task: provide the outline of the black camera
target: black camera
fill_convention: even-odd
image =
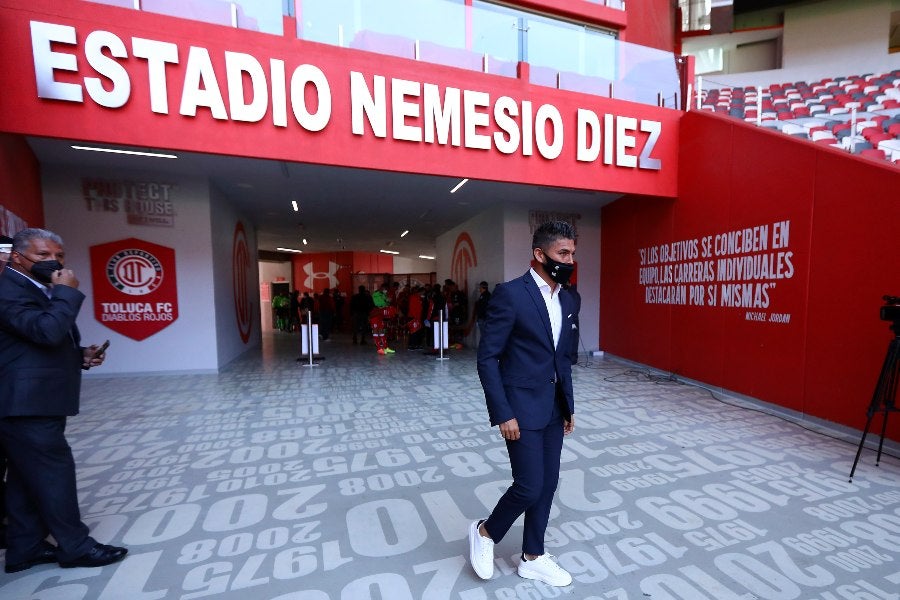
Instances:
[[[884,321],[891,321],[896,324],[900,323],[900,297],[896,296],[885,295],[883,298],[886,303],[880,310],[880,318]]]

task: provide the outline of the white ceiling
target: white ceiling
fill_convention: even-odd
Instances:
[[[512,203],[531,209],[584,212],[595,210],[617,198],[619,194],[484,181],[470,181],[453,195],[449,192],[461,179],[443,177],[204,154],[177,152],[178,160],[170,160],[74,150],[71,141],[30,137],[29,142],[45,173],[55,165],[75,166],[102,172],[107,178],[114,178],[115,169],[148,170],[177,174],[206,175],[212,184],[228,197],[257,226],[259,250],[274,250],[278,247],[298,248],[310,253],[340,250],[374,252],[384,249],[396,250],[402,257],[416,258],[419,254],[434,255],[436,237],[497,204]],[[301,211],[293,212],[290,200],[297,200]],[[307,238],[308,246],[302,246],[301,238]],[[403,230],[409,230],[409,234],[401,239]]]

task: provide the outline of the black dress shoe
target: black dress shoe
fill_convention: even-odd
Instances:
[[[118,561],[124,558],[128,551],[125,547],[117,547],[98,543],[85,554],[69,561],[59,561],[59,566],[63,568],[88,567],[98,567],[107,565]]]
[[[37,555],[28,560],[14,564],[6,563],[5,568],[5,573],[14,573],[26,570],[36,565],[53,563],[57,562],[57,548],[46,542],[45,545]]]

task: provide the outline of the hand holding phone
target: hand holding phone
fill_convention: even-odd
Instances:
[[[95,358],[99,357],[103,355],[110,344],[110,340],[106,340],[101,346],[96,349],[93,355]]]

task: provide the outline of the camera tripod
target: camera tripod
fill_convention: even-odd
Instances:
[[[867,419],[850,474],[851,483],[874,415],[879,412],[883,412],[882,426],[876,461],[876,467],[880,462],[889,413],[898,410],[895,404],[898,382],[900,378],[900,322],[895,322],[891,328],[895,332],[895,337],[889,344],[886,357],[880,373],[872,400],[867,411]]]

